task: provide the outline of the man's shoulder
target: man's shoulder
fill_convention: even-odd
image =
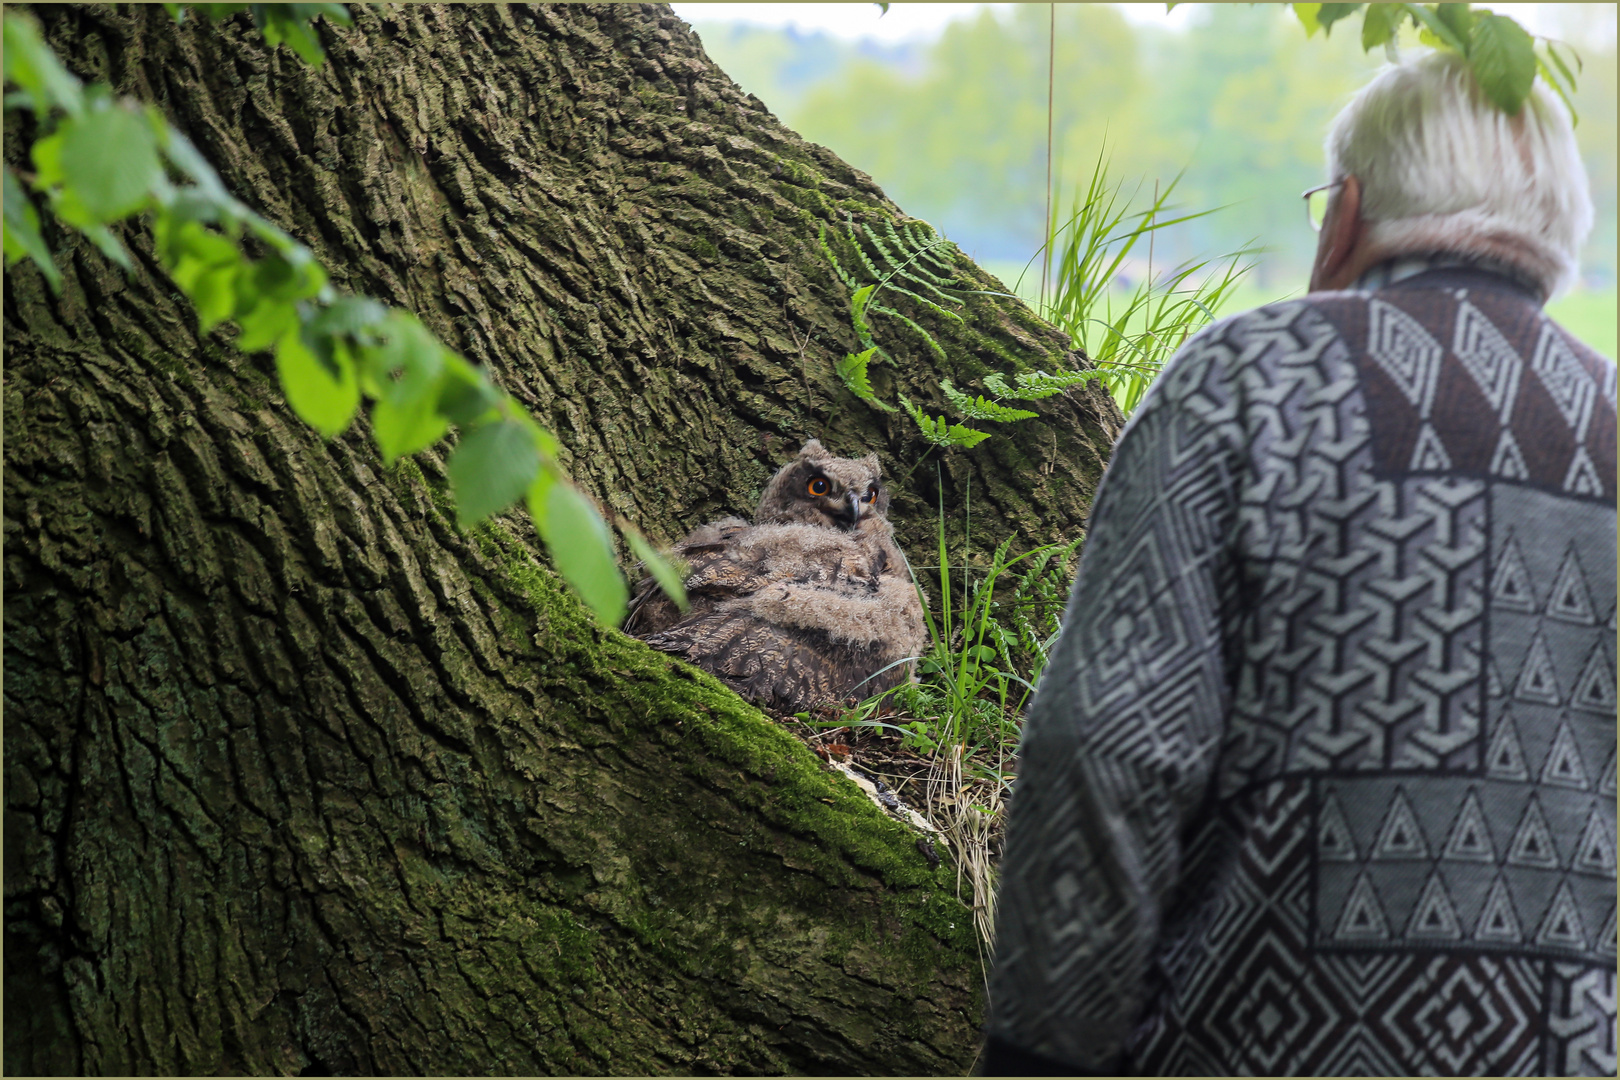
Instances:
[[[1278,328],[1290,326],[1302,319],[1318,313],[1326,306],[1347,302],[1365,302],[1371,294],[1358,290],[1340,292],[1318,292],[1282,298],[1264,305],[1218,319],[1209,324],[1197,337],[1223,339],[1275,332]]]
[[[1366,293],[1316,293],[1286,298],[1213,321],[1188,340],[1165,370],[1190,364],[1201,366],[1225,357],[1218,367],[1247,366],[1269,357],[1288,356],[1304,351],[1320,352],[1323,336],[1335,336],[1337,332],[1329,315],[1336,303],[1365,301]]]

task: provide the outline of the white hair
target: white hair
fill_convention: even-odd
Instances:
[[[1566,109],[1538,78],[1518,116],[1509,117],[1486,99],[1465,60],[1452,52],[1433,52],[1415,61],[1384,67],[1335,118],[1327,135],[1326,152],[1330,180],[1355,175],[1362,186],[1362,217],[1368,225],[1367,242],[1390,258],[1408,255],[1450,255],[1493,262],[1539,288],[1544,299],[1571,286],[1577,277],[1579,248],[1591,229],[1594,215],[1586,177]]]

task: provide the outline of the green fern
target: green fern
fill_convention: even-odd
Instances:
[[[1099,370],[1080,372],[1064,372],[1049,374],[1042,371],[1016,374],[1017,388],[1008,386],[1004,376],[994,372],[980,380],[997,400],[1039,400],[1057,395],[1074,385],[1102,377],[1105,373]]]
[[[900,403],[916,422],[925,439],[938,446],[947,447],[957,446],[970,448],[990,437],[987,433],[977,431],[958,424],[951,424],[943,417],[930,417],[903,395],[897,395]]]
[[[895,408],[877,398],[867,371],[872,360],[882,358],[894,363],[893,356],[877,342],[872,316],[884,315],[910,329],[942,359],[948,358],[945,350],[927,330],[908,316],[877,300],[884,289],[903,295],[941,317],[963,322],[962,316],[949,308],[965,306],[963,299],[952,291],[958,287],[953,262],[954,245],[923,221],[858,223],[847,212],[844,236],[855,259],[849,271],[840,261],[824,225],[819,229],[818,244],[838,278],[851,290],[850,322],[863,349],[835,363],[835,371],[846,387],[866,404],[891,413]],[[948,378],[939,384],[952,409],[964,420],[1008,423],[1034,418],[1038,413],[1001,404],[1003,400],[1039,400],[1100,375],[1096,372],[1060,373],[1017,373],[1015,388],[1000,374],[987,375],[983,381],[991,396],[972,396],[958,390]],[[902,395],[898,398],[927,441],[941,447],[973,447],[990,435],[942,417],[929,417]]]
[[[895,408],[877,398],[869,380],[867,370],[870,360],[879,350],[874,346],[859,353],[847,354],[845,358],[835,364],[835,371],[847,387],[862,400],[881,411],[894,412]]]
[[[982,397],[972,397],[957,390],[949,379],[941,380],[940,386],[947,399],[963,418],[971,420],[986,420],[1004,423],[1033,418],[1037,415],[1035,412],[1007,407]]]
[[[853,327],[860,342],[870,351],[877,351],[878,348],[873,341],[869,324],[866,319],[866,310],[878,285],[872,284],[856,289],[851,300],[851,314]]]
[[[849,288],[853,290],[857,288],[857,282],[842,267],[827,240],[826,228],[824,224],[819,228],[818,240],[819,246],[833,268],[837,277]]]
[[[955,250],[955,245],[924,222],[909,222],[897,230],[892,221],[885,220],[877,231],[867,224],[856,225],[852,216],[846,213],[846,237],[873,287],[861,303],[856,329],[864,347],[874,345],[866,319],[867,314],[885,314],[911,329],[940,357],[946,356],[943,348],[920,324],[890,306],[877,303],[878,294],[885,289],[906,296],[943,317],[962,322],[961,316],[941,305],[963,306],[963,301],[945,290],[956,282],[950,263],[942,256]],[[832,252],[823,227],[820,243],[841,280],[860,296],[860,287],[843,269]]]

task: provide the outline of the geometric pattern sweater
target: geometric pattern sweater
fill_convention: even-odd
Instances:
[[[1317,293],[1219,322],[1191,340],[1165,369],[1121,436],[1097,497],[1065,624],[1025,724],[1002,867],[988,1035],[1001,1044],[1085,1071],[1175,1075],[1602,1075],[1615,1073],[1616,887],[1616,367],[1566,334],[1513,281],[1475,267],[1430,269],[1380,289]]]

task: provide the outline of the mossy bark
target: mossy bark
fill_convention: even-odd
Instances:
[[[547,570],[521,511],[467,534],[452,523],[439,452],[384,470],[362,429],[325,443],[287,411],[266,358],[235,353],[229,327],[206,335],[155,265],[145,231],[127,231],[140,271],[128,278],[83,243],[49,232],[66,284],[59,298],[26,266],[5,274],[5,1062],[7,1073],[953,1073],[972,1061],[982,1003],[978,956],[949,866],[931,869],[906,832],[720,683],[593,622]],[[685,25],[659,5],[355,8],[352,30],[320,29],[331,59],[318,70],[264,44],[245,18],[174,25],[160,7],[34,7],[50,42],[77,73],[159,106],[210,158],[234,192],[312,246],[339,286],[415,310],[442,338],[487,368],[561,437],[579,483],[657,538],[750,505],[771,468],[809,435],[839,452],[879,451],[891,473],[908,471],[925,450],[909,420],[873,412],[842,389],[830,365],[855,345],[847,297],[815,243],[821,223],[902,216],[865,176],[791,133],[715,69]],[[1119,418],[1098,391],[1056,399],[975,451],[942,455],[947,506],[971,480],[975,536],[1053,539],[1077,528]],[[914,311],[951,359],[897,335],[883,390],[936,401],[938,378],[1056,366],[1065,342],[1016,303],[975,296],[961,325]],[[931,466],[898,485],[895,512],[915,562],[930,547],[936,490]],[[30,132],[8,119],[8,160]]]

